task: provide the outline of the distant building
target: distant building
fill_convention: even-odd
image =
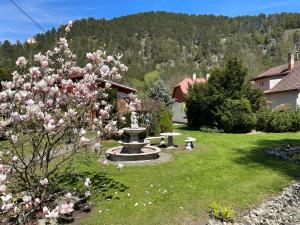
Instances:
[[[173,114],[173,119],[172,117],[173,122],[182,123],[187,123],[186,115],[185,110],[185,95],[187,94],[189,86],[194,84],[197,83],[206,83],[208,78],[209,78],[209,75],[207,75],[206,79],[202,78],[198,78],[197,79],[196,74],[193,74],[191,78],[186,78],[184,79],[178,84],[174,87],[172,96],[175,100],[175,102],[172,108]]]
[[[300,61],[298,57],[298,53],[290,53],[288,59],[288,63],[286,64],[277,66],[269,69],[261,74],[257,76],[252,79],[252,84],[258,87],[264,91],[265,96],[267,100],[268,107],[272,109],[280,105],[284,104],[288,104],[295,108],[300,106]]]
[[[111,81],[107,80],[99,80],[98,83],[98,87],[104,87],[105,83],[109,83],[111,84],[111,88],[116,90],[117,92],[117,105],[118,111],[121,115],[128,111],[127,105],[128,101],[129,94],[133,93],[134,95],[137,91],[137,90],[133,88]],[[84,77],[80,76],[73,76],[72,79],[76,81],[76,80],[78,81],[82,79]],[[93,114],[94,116],[96,112],[93,112]]]

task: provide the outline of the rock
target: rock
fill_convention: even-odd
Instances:
[[[283,190],[282,194],[280,196],[276,197],[269,201],[263,203],[257,207],[251,210],[247,214],[234,224],[249,225],[300,225],[300,182],[291,185]],[[214,223],[211,225],[215,225],[218,223]]]

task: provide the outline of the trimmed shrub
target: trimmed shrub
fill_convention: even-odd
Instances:
[[[159,122],[160,131],[163,132],[169,132],[173,131],[173,127],[171,115],[169,110],[165,110],[161,112],[161,116]]]
[[[257,113],[256,116],[257,118],[257,122],[256,129],[261,131],[270,132],[272,131],[271,123],[272,119],[272,110],[266,109],[267,110],[262,110]]]
[[[294,110],[289,106],[283,106],[277,108],[273,110],[264,110],[257,113],[257,130],[259,130],[267,132],[287,132],[296,131],[300,129],[300,113],[299,109],[295,110]]]
[[[282,110],[273,110],[272,113],[272,119],[270,123],[271,128],[273,132],[282,132],[295,131],[294,123],[295,119],[295,111],[290,108]]]
[[[245,133],[249,132],[253,129],[255,128],[256,122],[256,117],[254,113],[252,111],[250,102],[246,99],[242,99],[236,100],[227,99],[222,106],[218,108],[217,113],[218,119],[218,123],[219,127],[223,129],[225,132],[236,133]]]

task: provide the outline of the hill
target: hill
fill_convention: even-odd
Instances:
[[[123,53],[123,60],[129,67],[128,73],[123,81],[138,88],[143,81],[145,74],[152,71],[158,71],[162,79],[166,80],[168,84],[172,85],[179,81],[182,77],[192,73],[205,74],[211,69],[222,64],[225,58],[235,55],[242,59],[249,71],[249,75],[253,76],[271,66],[287,62],[287,54],[291,51],[300,47],[300,14],[284,13],[280,14],[234,17],[207,15],[192,15],[161,12],[148,12],[116,18],[111,20],[89,18],[76,21],[70,34],[72,47],[83,64],[85,57],[84,53],[95,50],[104,46],[108,52]],[[25,43],[18,42],[12,45],[9,41],[5,41],[0,44],[0,67],[14,67],[14,63],[18,55],[28,55],[28,49]],[[54,46],[55,41],[64,30],[63,26],[57,29],[53,29],[43,34],[35,35],[38,42],[37,51],[44,51]]]

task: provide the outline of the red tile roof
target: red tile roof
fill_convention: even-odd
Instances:
[[[207,82],[206,79],[202,78],[196,78],[196,80],[194,81],[190,78],[186,78],[184,79],[178,84],[173,88],[179,87],[184,94],[187,94],[188,89],[189,85],[193,85],[195,83],[205,83]]]
[[[273,88],[264,92],[265,94],[270,93],[286,91],[295,90],[300,88],[300,60],[296,61],[293,69],[291,70],[288,69],[288,64],[281,65],[270,69],[266,71],[260,75],[252,79],[253,81],[266,78],[269,77],[280,76],[285,75]]]
[[[207,82],[206,79],[202,78],[198,78],[195,80],[194,81],[190,78],[186,78],[183,80],[178,84],[174,87],[172,97],[173,98],[177,100],[177,102],[184,102],[185,100],[185,94],[187,94],[189,86],[194,84],[197,83],[205,83]]]

